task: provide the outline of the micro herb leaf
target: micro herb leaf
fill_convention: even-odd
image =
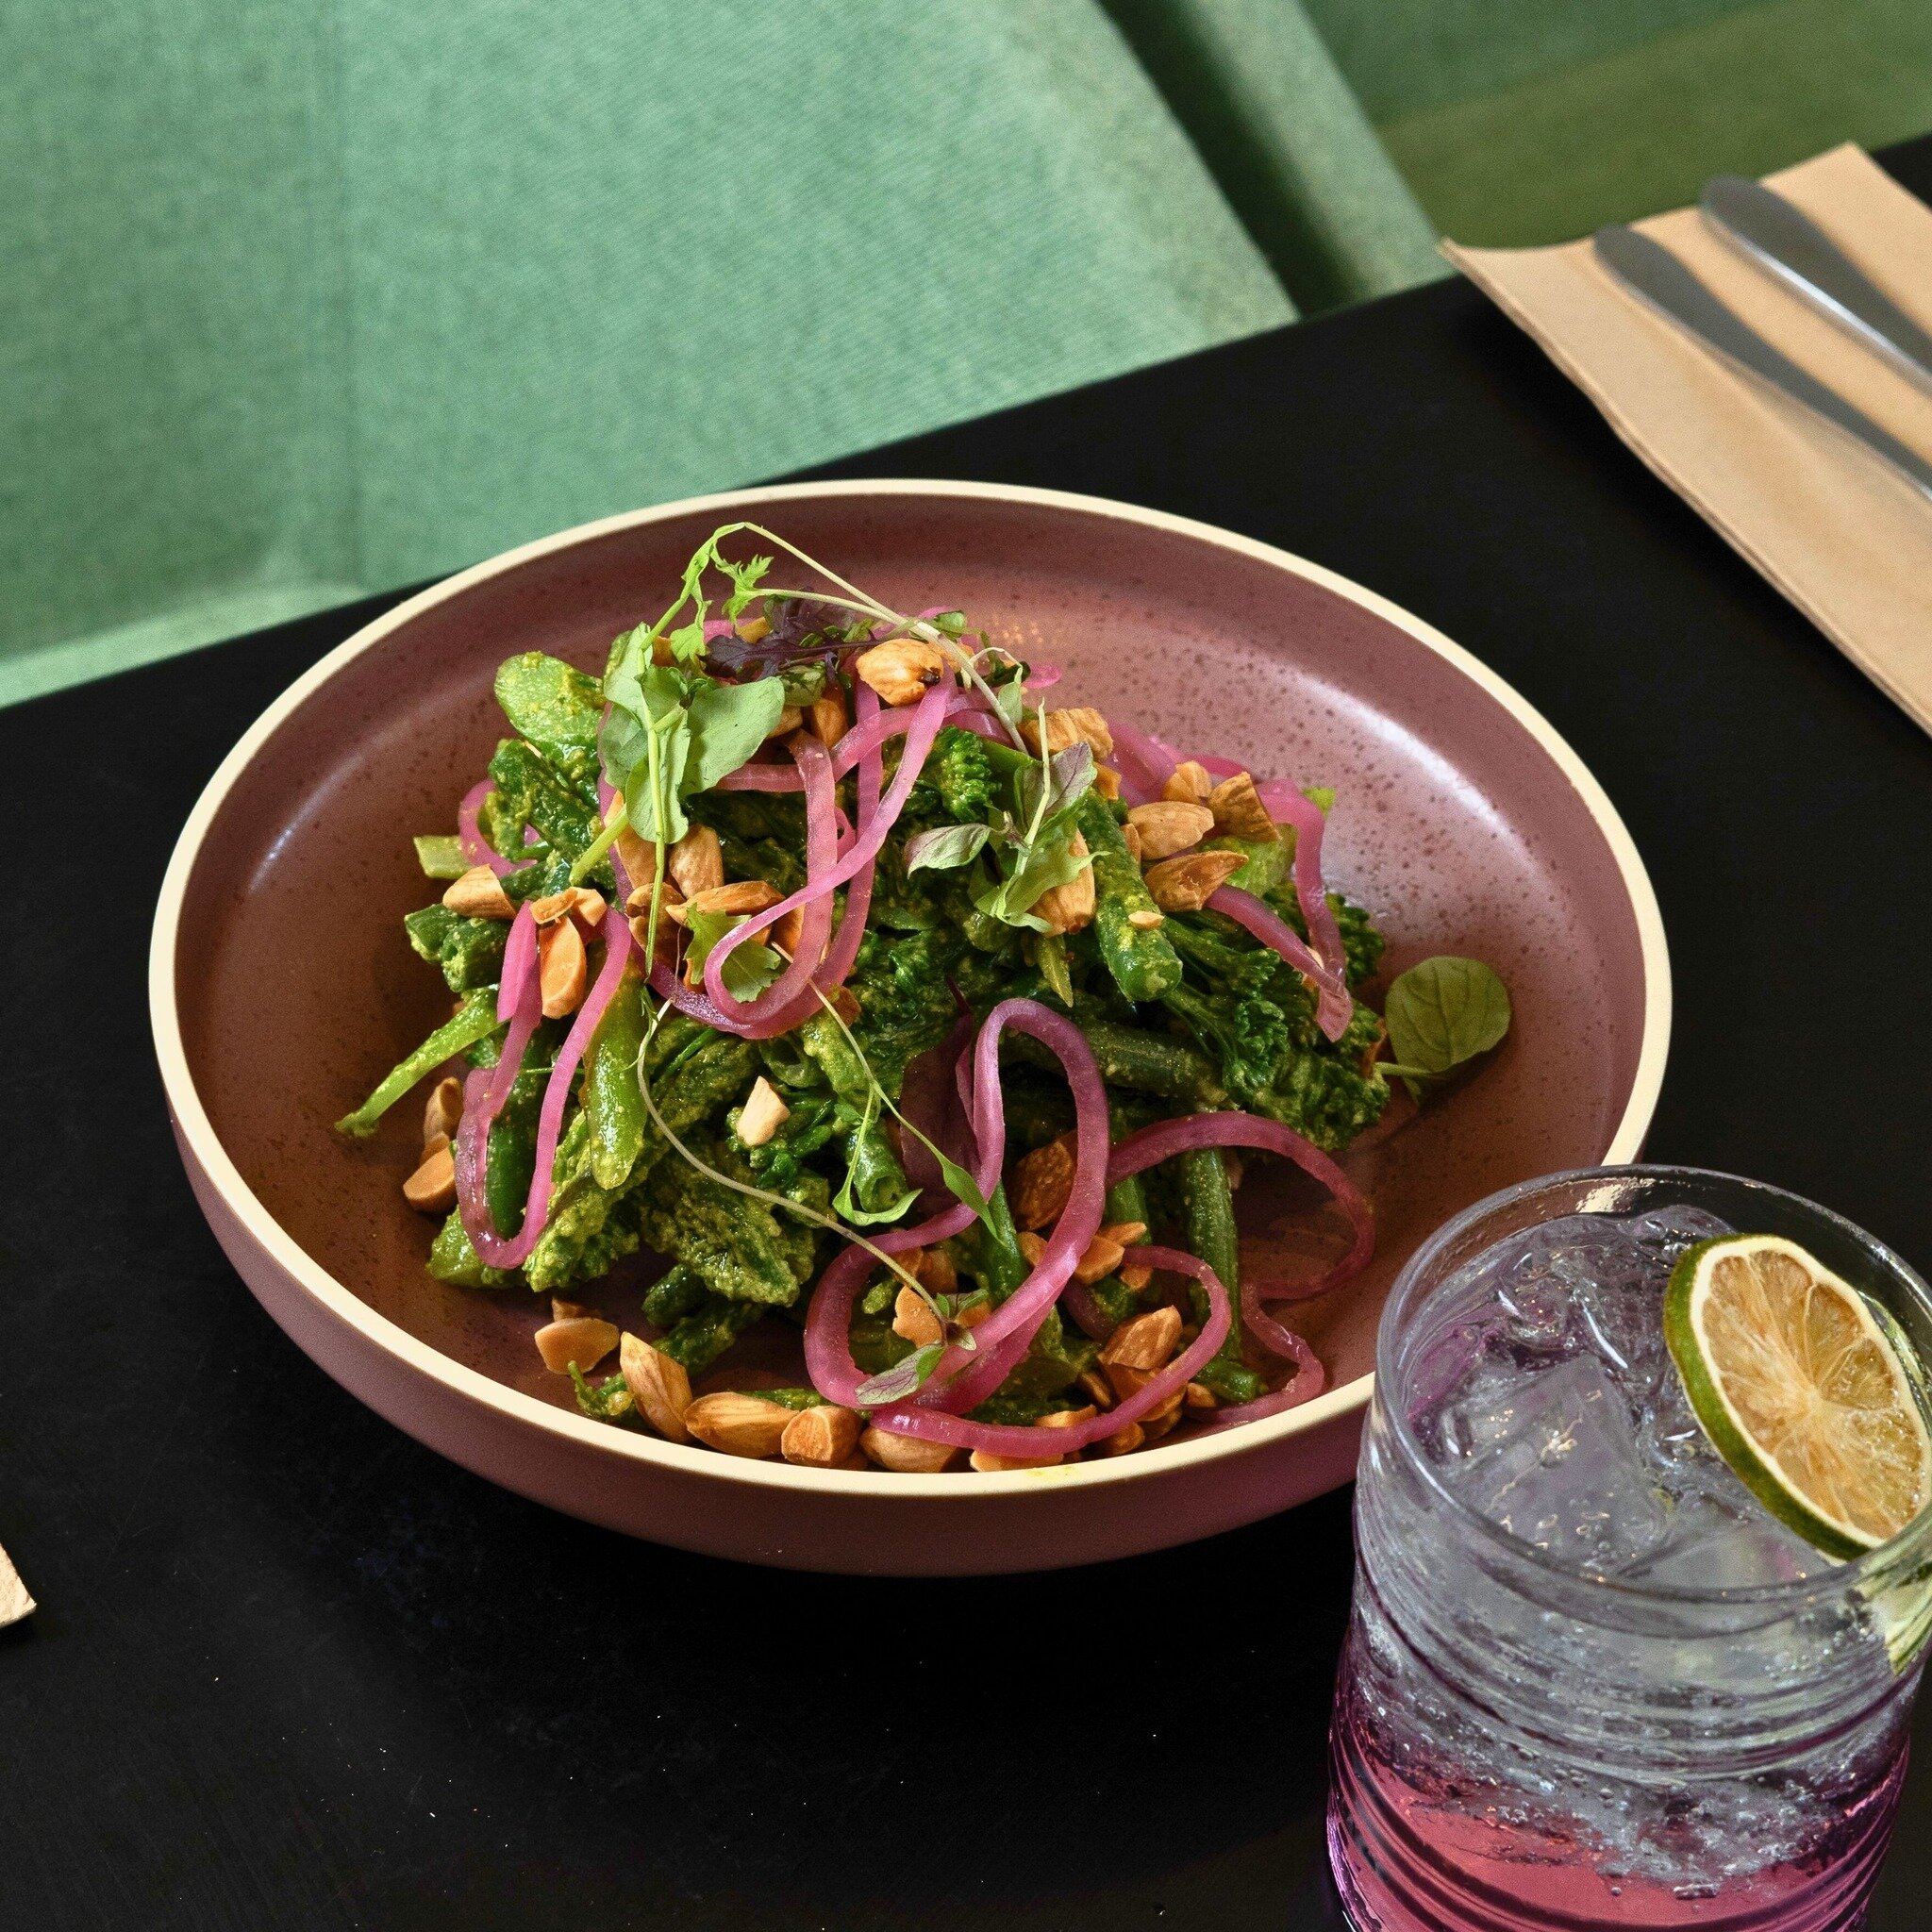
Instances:
[[[675,843],[690,827],[680,803],[677,779],[683,773],[691,740],[688,715],[680,709],[653,724],[647,733],[646,758],[633,765],[624,789],[626,819],[633,829],[642,837],[667,846]]]
[[[461,876],[470,870],[470,862],[463,851],[460,840],[454,835],[418,835],[413,841],[420,867],[425,876],[434,879],[454,879]]]
[[[1022,721],[1024,706],[1024,684],[1018,676],[997,688],[995,693],[995,707],[999,714],[1010,727],[1017,728]]]
[[[1021,846],[1016,871],[975,900],[976,909],[1008,924],[1041,932],[1051,931],[1050,924],[1029,910],[1047,891],[1076,879],[1091,864],[1091,858],[1074,853],[1069,840],[1058,838]]]
[[[1508,993],[1499,975],[1482,961],[1453,956],[1436,956],[1399,974],[1390,989],[1384,1014],[1397,1063],[1387,1071],[1400,1073],[1419,1102],[1428,1086],[1446,1077],[1457,1068],[1499,1044],[1513,1017]]]
[[[1038,817],[1043,824],[1074,806],[1093,783],[1095,766],[1091,747],[1082,740],[1053,755],[1046,768],[1044,799],[1041,795],[1041,769],[1031,765],[1016,775],[1021,816],[1030,821]]]
[[[1058,933],[1046,933],[1039,938],[1036,951],[1037,964],[1048,986],[1063,1005],[1071,1009],[1075,1002],[1063,937]]]
[[[774,949],[753,941],[735,948],[724,959],[721,974],[726,989],[738,1001],[748,1002],[772,983],[784,969],[784,959]],[[746,914],[695,912],[689,915],[687,922],[691,939],[687,958],[700,971],[724,935],[745,922]]]
[[[938,1365],[944,1353],[946,1343],[938,1341],[921,1347],[891,1368],[862,1382],[855,1391],[855,1400],[859,1407],[873,1408],[903,1401],[918,1393]]]
[[[688,706],[692,747],[676,787],[681,796],[708,790],[745,763],[774,729],[786,701],[784,686],[778,678],[764,678],[741,685],[725,685],[704,678],[696,680]]]
[[[904,863],[908,874],[921,869],[950,869],[971,863],[986,843],[991,832],[984,823],[941,825],[915,834],[904,842]]]
[[[758,587],[772,567],[774,559],[770,556],[757,557],[742,564],[736,564],[719,555],[715,559],[718,567],[731,581],[733,588],[724,604],[725,616],[736,620],[758,593]]]

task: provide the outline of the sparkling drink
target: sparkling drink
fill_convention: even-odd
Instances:
[[[1443,1229],[1403,1273],[1384,1314],[1357,1495],[1357,1585],[1331,1731],[1330,1860],[1351,1921],[1370,1932],[1522,1932],[1620,1926],[1730,1928],[1730,1932],[1818,1932],[1858,1924],[1891,1829],[1920,1661],[1907,1655],[1932,1557],[1932,1513],[1857,1562],[1834,1563],[1768,1512],[1711,1448],[1684,1394],[1664,1341],[1661,1304],[1672,1263],[1693,1242],[1736,1229],[1789,1235],[1885,1308],[1924,1359],[1932,1358],[1932,1296],[1900,1259],[1827,1211],[1753,1183],[1687,1171],[1627,1168],[1557,1176],[1491,1198]]]

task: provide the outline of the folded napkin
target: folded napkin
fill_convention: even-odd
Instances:
[[[35,1609],[35,1604],[4,1551],[0,1549],[0,1628],[23,1618]]]
[[[1924,726],[1932,731],[1932,506],[1875,457],[1760,381],[1739,373],[1631,295],[1596,264],[1588,241],[1527,250],[1472,249],[1445,242],[1444,254],[1542,345],[1554,361],[1590,395],[1622,440]],[[1721,299],[1775,346],[1913,449],[1932,460],[1932,396],[1721,240],[1694,208],[1683,208],[1634,225],[1674,252]],[[1851,144],[1765,178],[1814,220],[1874,282],[1921,325],[1932,328],[1932,212]]]

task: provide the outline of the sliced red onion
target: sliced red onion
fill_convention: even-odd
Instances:
[[[911,708],[904,750],[891,785],[841,857],[828,862],[811,851],[811,787],[822,771],[829,806],[832,762],[816,740],[800,740],[793,748],[808,792],[808,884],[759,917],[757,924],[774,923],[794,908],[804,908],[808,937],[815,906],[829,924],[830,894],[874,860],[922,770],[943,722],[951,693],[946,684],[938,684]],[[721,978],[724,960],[751,935],[749,922],[722,936],[706,961],[705,986],[711,1002],[722,1012],[765,1014],[788,1007],[811,975],[824,940],[824,925],[816,941],[808,941],[781,980],[747,1007],[731,1002]],[[886,721],[874,717],[848,733],[847,740],[866,738]],[[746,1026],[741,1023],[726,1029],[743,1034]],[[808,763],[808,754],[816,754],[817,766]]]
[[[1327,819],[1318,805],[1287,780],[1270,780],[1257,786],[1257,795],[1272,819],[1291,824],[1297,835],[1293,867],[1298,905],[1314,946],[1336,977],[1345,979],[1346,958],[1338,922],[1328,900],[1321,864],[1322,845]]]
[[[480,830],[479,814],[481,804],[495,789],[493,781],[486,778],[466,792],[458,807],[458,819],[459,847],[471,865],[485,864],[500,878],[521,869],[524,862],[506,858],[491,845]]]
[[[1206,1289],[1209,1302],[1209,1316],[1190,1347],[1113,1408],[1064,1428],[991,1424],[924,1407],[896,1407],[874,1413],[874,1424],[886,1431],[1018,1458],[1069,1456],[1122,1431],[1180,1391],[1215,1355],[1229,1330],[1231,1315],[1227,1291],[1210,1268],[1196,1257],[1179,1250],[1145,1244],[1136,1249],[1137,1259],[1158,1270],[1191,1275]]]
[[[1312,981],[1317,991],[1317,1025],[1330,1041],[1340,1039],[1353,1016],[1353,1000],[1340,975],[1329,969],[1302,938],[1261,900],[1241,890],[1224,885],[1207,899],[1208,908],[1228,916]]]
[[[540,1111],[535,1164],[523,1224],[515,1238],[501,1237],[491,1221],[487,1196],[488,1134],[508,1099],[532,1033],[541,1017],[541,991],[534,924],[527,906],[520,908],[506,955],[498,1008],[500,1018],[510,1006],[510,1029],[496,1068],[473,1070],[466,1082],[465,1106],[454,1154],[460,1219],[480,1258],[489,1266],[508,1270],[521,1266],[534,1248],[547,1222],[556,1151],[572,1080],[597,1025],[622,980],[630,951],[630,932],[621,910],[608,908],[597,927],[605,941],[605,957],[597,977],[583,1000],[547,1081]],[[519,945],[517,926],[527,928],[528,941]]]
[[[1321,1394],[1326,1386],[1326,1373],[1304,1338],[1281,1328],[1280,1334],[1291,1346],[1274,1351],[1293,1360],[1293,1373],[1285,1383],[1264,1395],[1246,1403],[1221,1407],[1203,1418],[1197,1433],[1215,1433],[1294,1408]]]
[[[1113,741],[1113,761],[1122,777],[1123,791],[1130,804],[1143,804],[1157,801],[1179,760],[1176,754],[1159,739],[1130,725],[1109,723],[1109,732]]]
[[[1074,1094],[1076,1119],[1075,1172],[1072,1193],[1040,1260],[1013,1294],[973,1331],[971,1350],[949,1346],[918,1396],[874,1408],[875,1414],[902,1412],[908,1405],[957,1411],[975,1406],[997,1388],[1016,1365],[1098,1228],[1104,1203],[1108,1125],[1104,1088],[1091,1048],[1073,1023],[1035,1001],[1017,999],[996,1005],[979,1029],[973,1056],[973,1091],[969,1110],[977,1145],[974,1182],[987,1196],[999,1185],[1006,1146],[1004,1105],[998,1075],[998,1041],[1008,1026],[1040,1040],[1059,1058]],[[806,1331],[806,1361],[814,1386],[824,1398],[852,1407],[872,1407],[859,1392],[866,1380],[849,1354],[851,1310],[874,1261],[856,1245],[833,1258],[812,1298]],[[888,1255],[943,1239],[972,1224],[974,1211],[962,1203],[912,1228],[891,1230],[874,1243]]]
[[[1241,1287],[1241,1312],[1250,1333],[1273,1353],[1298,1358],[1305,1343],[1265,1311],[1263,1303],[1304,1299],[1328,1291],[1358,1274],[1374,1251],[1374,1227],[1372,1208],[1339,1165],[1304,1137],[1284,1124],[1238,1111],[1203,1112],[1150,1124],[1114,1147],[1106,1176],[1109,1187],[1179,1153],[1208,1147],[1250,1147],[1284,1156],[1327,1188],[1346,1213],[1355,1234],[1349,1252],[1331,1268],[1304,1282],[1285,1284],[1261,1283],[1249,1276]]]

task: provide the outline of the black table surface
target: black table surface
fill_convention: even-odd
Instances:
[[[289,680],[383,606],[378,599],[0,713],[22,881],[7,942],[14,1099],[2,1117],[10,1210],[0,1235],[0,1535],[42,1607],[0,1639],[0,1926],[36,1929],[635,1926],[756,1932],[1337,1926],[1322,1839],[1327,1697],[1350,1589],[1348,1496],[1341,1493],[1204,1545],[1075,1573],[970,1582],[866,1582],[756,1571],[633,1542],[546,1512],[449,1466],[354,1403],[284,1340],[229,1269],[195,1208],[170,1140],[149,1041],[143,972],[149,912],[176,829],[228,744]],[[857,458],[824,474],[965,476],[1117,495],[1225,525],[1333,566],[1439,625],[1520,687],[1591,763],[1625,818],[1657,882],[1674,958],[1677,1018],[1652,1156],[1750,1173],[1823,1199],[1932,1265],[1924,1090],[1932,1063],[1932,1005],[1911,993],[1932,951],[1932,742],[1636,461],[1539,352],[1465,285],[1449,283],[1274,333]],[[1932,1877],[1932,1761],[1915,1773],[1873,1926],[1921,1927]],[[1932,139],[1886,157],[1906,184],[1932,197]]]

